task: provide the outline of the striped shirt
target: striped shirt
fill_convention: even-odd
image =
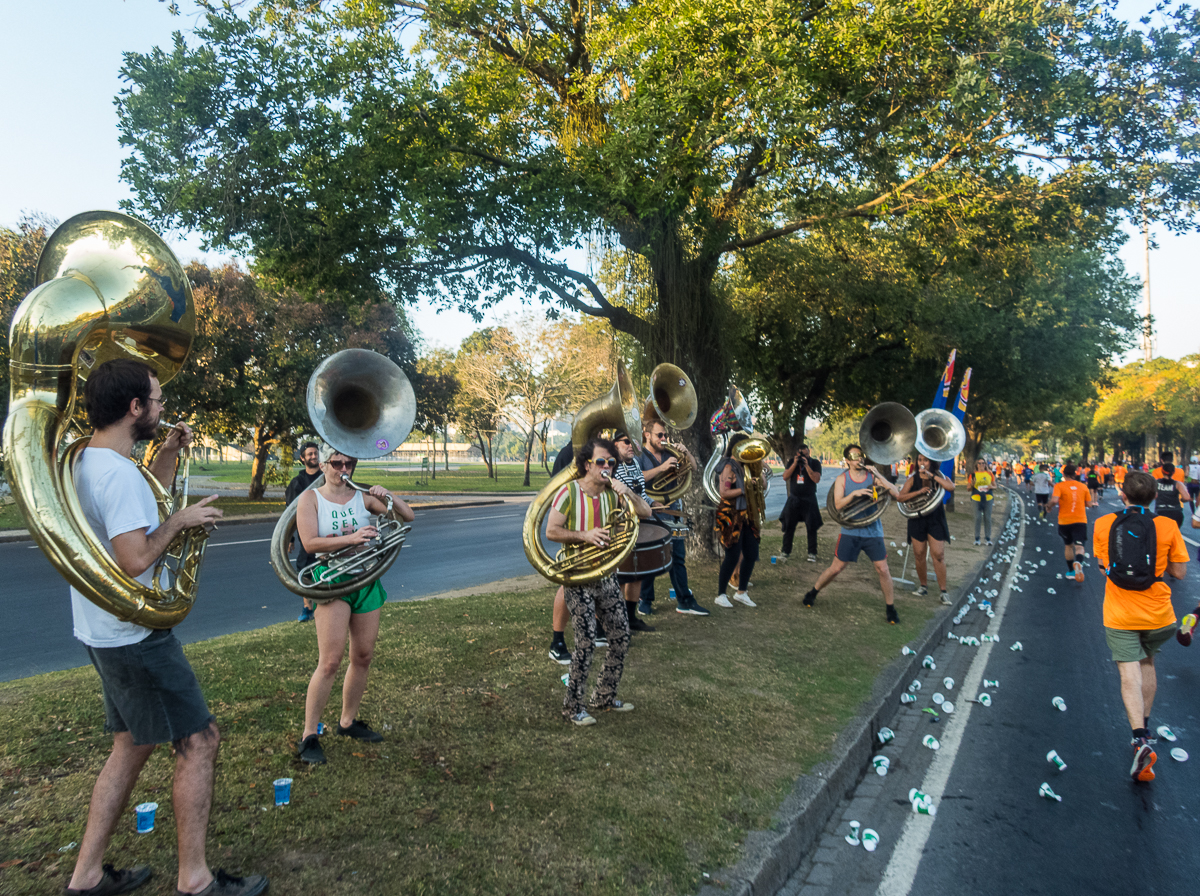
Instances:
[[[577,480],[572,480],[562,487],[553,499],[552,506],[566,517],[565,528],[575,531],[585,531],[599,527],[604,527],[611,511],[618,507],[616,492],[606,488],[599,497],[591,497],[582,491]]]
[[[649,498],[646,492],[646,484],[642,469],[636,459],[630,462],[619,464],[614,471],[614,477],[629,487],[633,493],[649,503]]]

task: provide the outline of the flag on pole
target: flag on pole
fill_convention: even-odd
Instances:
[[[969,393],[969,387],[972,368],[968,368],[962,380],[957,400],[952,409],[952,413],[960,422],[964,422]],[[940,470],[941,474],[953,482],[954,480],[956,459],[952,459],[942,463]],[[950,496],[947,495],[947,502]]]
[[[952,349],[943,376],[935,393],[935,397],[932,404],[932,408],[937,409],[944,409],[947,407],[956,355],[956,349]]]

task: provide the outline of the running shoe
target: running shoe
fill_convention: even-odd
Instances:
[[[1151,745],[1151,739],[1144,737],[1132,739],[1131,744],[1135,749],[1135,753],[1129,776],[1135,781],[1144,782],[1154,781],[1155,773],[1152,768],[1158,758]]]
[[[811,552],[807,557],[807,562],[813,563],[817,562],[818,558],[817,554]]]
[[[599,648],[608,648],[608,639],[603,635],[598,635],[594,642],[594,647]]]
[[[298,622],[306,622],[314,620],[314,609],[306,606],[301,608],[302,609],[297,619]]]
[[[715,600],[716,605],[725,608],[732,608],[732,604],[729,599],[725,594],[720,594]]]
[[[577,726],[587,726],[596,724],[596,719],[584,710],[581,710],[570,717],[570,721]]]
[[[775,561],[779,564],[783,564],[787,562],[789,558],[789,554],[778,554]]]
[[[914,590],[914,594],[918,596],[924,596],[928,595],[928,590],[927,586],[923,585],[918,585]]]
[[[655,627],[649,625],[636,616],[635,616],[629,620],[629,630],[632,632],[652,632],[656,631]]]
[[[945,606],[952,606],[953,602],[949,596],[948,592],[942,590],[941,595],[941,604]]]
[[[1193,612],[1185,615],[1176,634],[1177,641],[1184,647],[1190,646],[1193,636],[1193,632],[1197,625],[1198,617],[1197,613]]]
[[[819,592],[815,587],[806,593],[803,599],[804,606],[812,608]]]
[[[1080,561],[1076,560],[1073,564],[1074,578],[1076,582],[1084,582],[1084,577],[1083,566]]]
[[[556,642],[551,645],[548,655],[550,659],[562,665],[569,665],[571,661],[571,654],[566,648],[566,643]]]
[[[652,604],[648,601],[641,599],[637,605],[637,614],[641,616],[648,616],[653,614],[654,610]]]
[[[707,616],[711,613],[696,601],[694,596],[689,596],[679,599],[677,602],[676,612],[681,614],[701,616]]]
[[[748,607],[753,608],[757,606],[756,603],[751,600],[746,592],[739,592],[735,592],[733,599],[734,600]]]
[[[356,718],[349,726],[344,727],[339,723],[336,729],[338,735],[343,736],[362,741],[375,743],[384,741],[383,735],[372,730],[368,724]]]
[[[613,704],[606,706],[597,706],[593,707],[596,711],[611,712],[629,712],[634,710],[634,704],[624,702],[618,699],[614,699]]]

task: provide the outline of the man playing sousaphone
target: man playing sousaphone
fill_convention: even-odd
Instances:
[[[564,598],[572,619],[574,643],[563,711],[564,718],[578,726],[594,725],[596,719],[586,710],[583,695],[595,644],[598,616],[607,636],[608,648],[604,663],[589,703],[597,711],[629,712],[635,707],[616,698],[630,637],[628,619],[614,573],[598,581],[564,587]],[[593,438],[588,441],[574,457],[579,476],[564,485],[554,497],[547,516],[546,537],[556,543],[604,549],[611,543],[607,522],[627,497],[642,520],[651,517],[651,507],[623,483],[611,477],[618,458],[617,446],[607,439]]]
[[[884,542],[882,523],[878,518],[866,526],[856,528],[842,527],[835,550],[835,558],[831,564],[818,578],[813,588],[806,593],[803,602],[806,607],[812,607],[820,591],[828,584],[851,562],[855,562],[860,552],[865,552],[877,571],[886,606],[886,620],[896,625],[899,621],[894,605],[893,583],[887,563],[887,550]],[[874,467],[865,467],[865,454],[859,445],[853,444],[845,448],[843,454],[848,464],[848,470],[836,478],[833,485],[835,508],[843,512],[863,491],[882,489],[898,500],[901,492]]]

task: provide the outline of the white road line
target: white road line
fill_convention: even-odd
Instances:
[[[1183,536],[1183,540],[1189,544],[1196,547],[1200,547],[1200,542],[1197,542],[1191,539],[1186,536]]]
[[[991,650],[996,642],[988,641],[981,645],[962,683],[962,696],[957,704],[963,708],[951,716],[939,749],[919,789],[932,797],[935,805],[940,804],[974,705],[969,701],[977,695]],[[936,817],[912,814],[907,819],[877,891],[877,896],[907,896],[911,891],[922,855]],[[1024,540],[1026,516],[1024,502],[1016,502],[1021,508],[1021,522],[1014,556],[995,606],[996,618],[990,621],[990,633],[997,633],[1003,621],[1015,574],[1019,571]]]
[[[478,521],[483,520],[493,520],[519,517],[525,514],[503,514],[501,515],[482,516],[469,518],[463,518],[452,520],[455,522]]]
[[[208,549],[225,546],[246,544],[261,543],[271,541],[271,538],[263,538],[261,539],[257,539],[217,543],[211,543],[208,545]]]

